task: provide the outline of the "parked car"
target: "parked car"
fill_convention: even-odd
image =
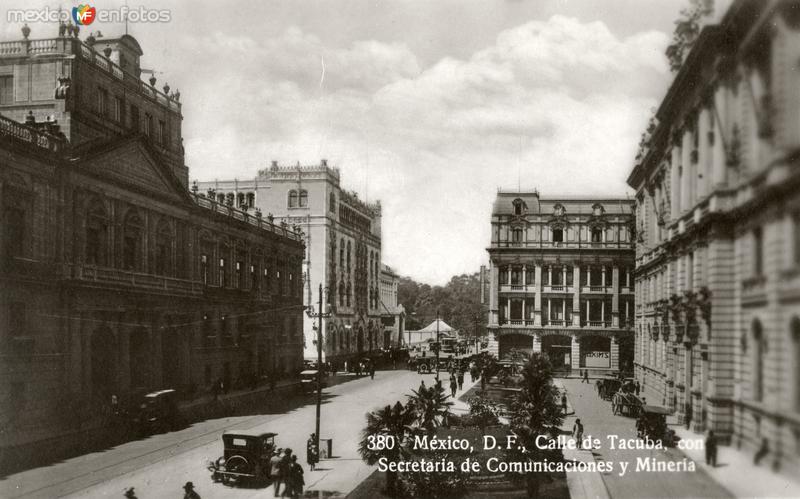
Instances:
[[[311,369],[309,370],[303,370],[300,374],[301,385],[304,393],[312,393],[316,392],[317,388],[317,375],[318,371],[315,369]],[[324,372],[323,371],[322,378],[322,388],[325,388],[327,385]]]
[[[208,469],[214,482],[221,482],[225,484],[236,483],[251,483],[264,484],[272,478],[269,461],[275,450],[275,439],[276,433],[243,430],[225,431],[222,436],[224,450],[223,455],[215,461],[208,464]]]
[[[146,435],[176,430],[181,428],[185,425],[185,421],[178,407],[178,393],[173,389],[167,389],[145,394],[134,414],[133,421],[134,427],[140,435]]]

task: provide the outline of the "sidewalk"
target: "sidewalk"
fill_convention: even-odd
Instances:
[[[705,464],[705,453],[704,449],[681,450],[686,456],[690,458],[714,480],[737,497],[789,497],[796,498],[800,497],[800,483],[784,475],[774,472],[765,464],[758,466],[753,465],[753,456],[730,446],[718,446],[717,467],[712,467]],[[682,440],[692,440],[703,441],[706,436],[685,429],[681,426],[672,426],[676,433]]]
[[[575,472],[573,473],[566,473],[567,483],[569,490],[572,499],[586,499],[590,498],[609,499],[610,497],[604,481],[599,472],[591,473]],[[562,424],[561,431],[570,435],[576,418],[576,415],[571,403],[569,391],[565,387],[563,383],[560,379],[554,379],[553,383],[562,393],[566,393],[567,397],[567,413]],[[565,460],[579,462],[594,462],[594,456],[590,450],[578,450],[564,449],[563,454]]]

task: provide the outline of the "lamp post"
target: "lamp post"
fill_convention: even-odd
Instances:
[[[436,349],[435,353],[436,357],[435,356],[436,369],[435,378],[438,385],[439,379],[439,356],[440,348],[439,325],[439,311],[437,308],[436,319]]]
[[[317,389],[316,412],[315,439],[315,445],[319,450],[320,429],[321,409],[322,375],[322,341],[323,319],[331,316],[329,310],[323,313],[322,309],[323,297],[323,287],[320,282],[319,290],[318,313],[313,313],[313,305],[309,305],[306,311],[309,317],[319,319],[317,327],[317,352],[318,356],[317,371]]]

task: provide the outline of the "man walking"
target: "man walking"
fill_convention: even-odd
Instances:
[[[588,373],[588,369],[587,369],[583,371],[583,381],[581,382],[589,383]]]
[[[464,371],[459,369],[457,377],[458,389],[458,390],[462,390],[463,386],[464,378]]]
[[[273,480],[274,490],[274,496],[279,498],[279,491],[282,479],[281,472],[281,462],[282,458],[281,453],[283,449],[282,448],[278,448],[269,461],[271,478]]]
[[[573,436],[576,440],[577,446],[580,450],[582,447],[582,441],[584,430],[584,428],[580,420],[581,419],[576,419],[573,429]]]
[[[451,397],[455,398],[456,393],[458,386],[456,377],[453,375],[451,375],[450,380]]]
[[[715,436],[713,430],[709,430],[707,437],[705,441],[705,450],[706,464],[712,467],[716,467],[717,457],[717,444]]]

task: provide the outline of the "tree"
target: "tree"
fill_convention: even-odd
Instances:
[[[539,353],[534,353],[522,369],[521,391],[511,405],[511,429],[517,436],[522,447],[508,450],[508,459],[518,461],[529,460],[540,463],[545,459],[552,461],[560,459],[560,450],[541,449],[536,444],[536,438],[543,434],[548,439],[552,439],[558,434],[563,418],[560,402],[560,391],[552,384],[552,369],[546,357]],[[537,497],[541,478],[540,473],[528,473],[523,476],[517,475],[517,479],[524,480],[529,497]]]
[[[407,437],[411,434],[413,425],[417,419],[416,415],[409,405],[403,406],[398,400],[394,406],[387,405],[382,409],[370,412],[366,416],[367,424],[362,433],[362,438],[359,444],[359,452],[363,460],[370,465],[376,464],[381,458],[385,458],[390,462],[395,462],[406,459],[409,455],[407,444]],[[397,472],[390,469],[386,474],[386,493],[393,497],[397,494]],[[376,436],[388,437],[394,441],[389,445],[387,440],[382,441],[387,445],[381,445],[375,440]]]
[[[468,399],[469,409],[469,413],[472,423],[476,425],[481,429],[481,433],[485,434],[486,427],[499,424],[500,406],[486,397],[478,396]]]
[[[675,21],[675,29],[673,35],[672,43],[666,49],[665,53],[669,61],[671,70],[676,73],[679,70],[688,54],[691,50],[700,33],[701,24],[701,19],[705,16],[711,14],[712,8],[709,1],[705,0],[690,0],[690,4],[688,8],[681,10],[679,19]]]
[[[417,427],[429,434],[433,433],[436,427],[441,426],[446,423],[450,408],[454,403],[447,400],[448,396],[439,382],[431,387],[420,386],[418,390],[412,391],[412,395],[409,396],[408,405],[415,414]]]

